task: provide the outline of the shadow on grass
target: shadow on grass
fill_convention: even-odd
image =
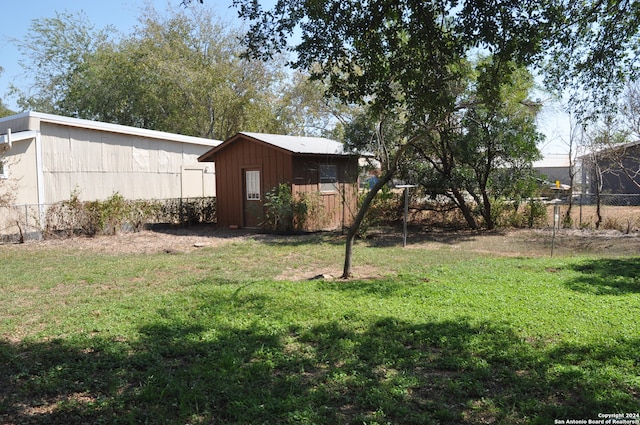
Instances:
[[[385,276],[377,278],[346,280],[320,280],[317,285],[319,289],[323,290],[336,291],[347,295],[354,296],[371,295],[379,297],[390,297],[398,293],[398,291],[406,290],[406,281],[401,285],[397,284],[398,277],[394,276]]]
[[[445,245],[456,245],[461,243],[470,242],[486,234],[496,234],[500,232],[496,231],[487,231],[481,232],[477,231],[427,228],[420,226],[408,226],[407,233],[407,245],[415,244],[434,243]],[[399,247],[403,245],[403,228],[401,223],[400,225],[392,227],[377,228],[368,233],[366,238],[361,241],[371,247]]]
[[[269,246],[280,246],[293,247],[312,246],[320,244],[325,244],[337,246],[344,245],[345,241],[345,236],[339,232],[325,231],[317,231],[319,232],[279,233],[263,233],[254,235],[254,239]]]
[[[278,246],[312,246],[320,243],[341,246],[345,245],[346,232],[315,232],[292,234],[256,233],[253,238],[267,245]],[[427,229],[411,225],[408,229],[408,244],[431,242],[446,245],[455,245],[466,242],[471,242],[487,234],[502,234],[498,231],[483,232],[471,231]],[[356,243],[375,248],[398,247],[403,245],[403,227],[399,226],[376,227],[368,231],[365,236],[356,238]]]
[[[581,276],[568,283],[569,287],[573,290],[598,295],[618,295],[630,293],[640,293],[640,257],[631,257],[629,258],[604,258],[591,260],[574,266],[574,270],[580,272]]]
[[[554,418],[595,418],[598,412],[633,412],[638,406],[638,382],[625,381],[635,375],[640,339],[621,341],[615,347],[561,345],[554,347],[535,346],[518,338],[508,327],[486,323],[477,324],[449,321],[416,325],[383,317],[363,329],[354,329],[345,322],[328,322],[312,327],[277,331],[258,321],[241,328],[219,327],[212,329],[175,320],[142,326],[138,341],[91,338],[19,344],[0,341],[0,422],[21,424],[136,423],[296,423],[338,424],[372,422],[414,424],[437,423],[457,424],[488,423],[553,423]]]

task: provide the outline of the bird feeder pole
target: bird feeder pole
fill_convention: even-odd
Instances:
[[[408,189],[411,188],[415,188],[417,185],[396,185],[395,188],[402,188],[404,191],[404,209],[403,232],[403,247],[406,247],[407,241],[407,233],[408,211],[409,196]]]

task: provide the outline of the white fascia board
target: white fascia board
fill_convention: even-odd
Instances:
[[[35,138],[38,132],[34,130],[27,130],[29,131],[24,131],[13,133],[11,133],[10,138],[12,142],[17,142],[21,141]],[[9,136],[6,134],[0,136],[0,144],[9,144]]]
[[[30,117],[38,118],[41,122],[103,131],[122,134],[187,143],[206,146],[214,147],[222,143],[222,141],[183,135],[122,125],[82,119],[61,116],[30,111],[9,117],[11,119]]]

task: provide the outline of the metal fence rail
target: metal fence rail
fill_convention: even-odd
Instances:
[[[565,197],[558,202],[560,220],[557,227],[583,229],[617,230],[626,233],[640,231],[640,194],[601,194],[599,201],[595,195],[574,195],[572,199]],[[73,221],[67,217],[51,217],[48,213],[54,206],[59,207],[62,203],[57,204],[0,206],[0,243],[39,239],[62,233],[71,234],[80,232],[72,225]],[[212,223],[216,221],[216,211],[215,198],[195,198],[181,199],[170,199],[146,201],[158,205],[157,214],[144,217],[144,226],[161,223],[191,225],[201,223]],[[547,205],[546,219],[536,223],[538,227],[552,227],[554,223],[554,204]],[[134,230],[140,227],[140,223],[122,223],[122,230]],[[461,217],[457,217],[460,226],[465,227]]]
[[[623,206],[640,206],[640,194],[598,194],[600,195],[592,194],[581,194],[579,195],[574,195],[574,201],[581,205],[594,205],[598,203],[598,196],[600,199],[600,205]]]

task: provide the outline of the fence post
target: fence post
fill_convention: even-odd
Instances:
[[[582,228],[582,223],[583,205],[583,198],[584,194],[582,192],[580,195],[579,218],[579,228]]]

